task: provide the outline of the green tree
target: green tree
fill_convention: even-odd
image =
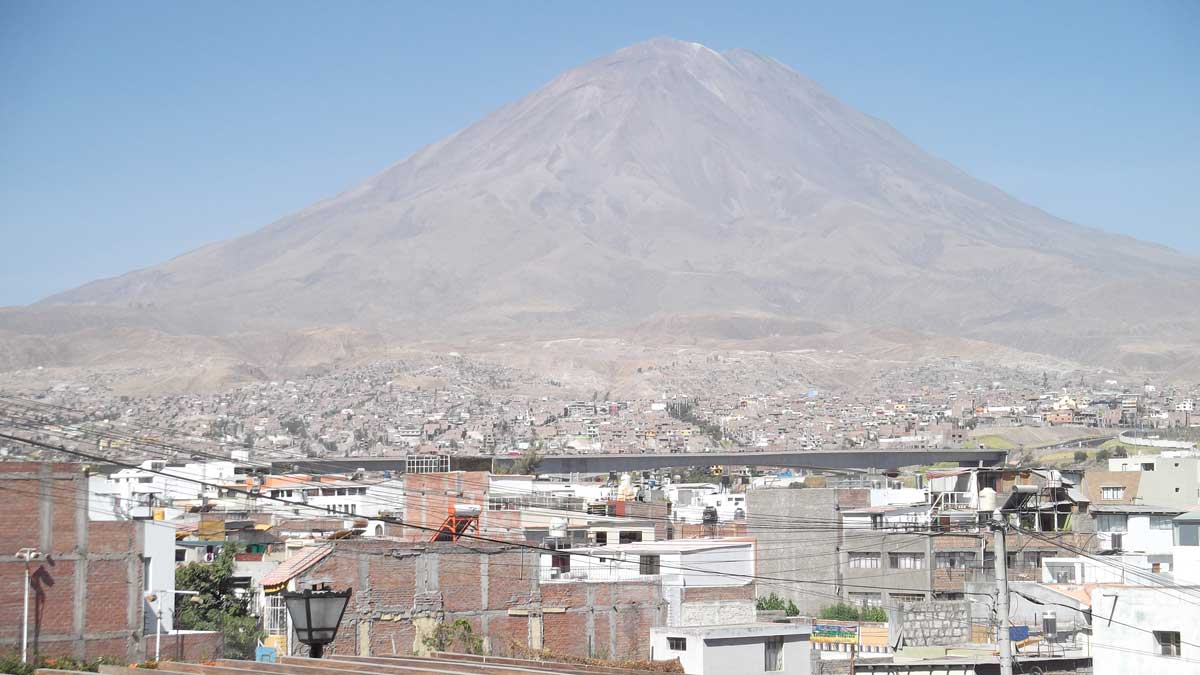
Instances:
[[[192,630],[218,631],[224,634],[226,658],[252,659],[258,642],[262,635],[256,617],[250,615],[247,601],[236,596],[233,584],[233,574],[236,551],[236,546],[229,542],[212,563],[194,562],[176,568],[176,589],[197,591],[199,595],[191,596],[179,603],[178,622],[180,628]]]
[[[1112,457],[1112,453],[1107,449],[1102,449],[1097,453],[1096,458],[1099,462],[1106,462]]]
[[[1086,462],[1088,459],[1088,452],[1081,450],[1076,450],[1073,455],[1074,461],[1078,463]]]
[[[512,464],[511,473],[514,475],[536,475],[538,469],[542,461],[542,456],[536,446],[528,449]]]

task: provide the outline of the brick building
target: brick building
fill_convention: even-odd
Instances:
[[[6,516],[0,520],[0,540],[5,548],[0,551],[0,649],[20,650],[25,563],[13,555],[21,548],[37,548],[44,558],[31,564],[29,653],[93,659],[103,655],[137,661],[141,659],[145,616],[144,599],[144,527],[133,521],[89,521],[87,477],[80,464],[14,463],[0,465],[0,489],[8,506]]]
[[[29,655],[64,656],[90,660],[103,656],[135,663],[153,655],[155,616],[144,596],[147,590],[174,589],[174,528],[157,522],[119,519],[94,520],[89,512],[88,476],[82,463],[0,463],[0,491],[8,506],[5,518],[0,518],[0,636],[0,651],[21,650],[23,595],[26,563],[14,556],[19,549],[35,548],[43,557],[30,564]],[[220,635],[194,632],[186,634],[163,634],[162,653],[208,658],[220,650]],[[170,628],[170,610],[164,608],[165,628]]]
[[[328,584],[333,589],[353,588],[353,593],[331,654],[385,656],[427,653],[425,639],[439,624],[465,620],[482,639],[485,653],[510,656],[543,649],[562,655],[599,658],[649,659],[650,628],[667,624],[671,607],[659,577],[608,582],[587,581],[543,583],[539,580],[541,552],[526,548],[476,541],[467,546],[447,542],[425,543],[361,539],[333,542],[332,551],[291,579],[288,588],[301,589]],[[752,584],[735,587],[686,589],[686,601],[697,603],[753,599]]]

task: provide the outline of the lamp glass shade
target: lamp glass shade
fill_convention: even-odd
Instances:
[[[285,604],[292,621],[292,626],[301,642],[308,645],[324,645],[333,642],[352,591],[348,589],[340,592],[307,590],[301,593],[284,593]]]

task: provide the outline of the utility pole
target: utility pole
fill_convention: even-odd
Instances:
[[[1010,638],[1009,596],[1007,572],[1007,559],[1005,537],[1006,522],[999,509],[993,511],[991,525],[994,535],[994,566],[997,589],[996,608],[999,626],[997,638],[999,650],[1000,675],[1013,675],[1013,661]]]

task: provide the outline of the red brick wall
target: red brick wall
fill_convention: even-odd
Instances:
[[[92,659],[102,655],[130,661],[138,660],[143,617],[140,593],[143,584],[139,524],[131,522],[91,522],[87,520],[87,479],[79,463],[0,463],[0,490],[5,496],[8,515],[0,520],[0,539],[8,549],[0,559],[0,651],[19,649],[25,564],[11,556],[18,548],[35,547],[42,551],[46,559],[31,565],[30,650],[48,656],[61,655]],[[76,589],[77,573],[83,574],[84,588]],[[78,531],[79,522],[86,522],[86,533]]]
[[[334,554],[304,573],[298,580],[301,587],[314,583],[329,583],[336,589],[348,587],[355,589],[331,654],[359,654],[359,632],[369,630],[371,655],[412,654],[417,633],[413,618],[427,617],[448,623],[464,618],[485,639],[493,654],[513,654],[512,646],[532,647],[530,622],[541,618],[543,647],[571,656],[619,656],[623,658],[648,658],[650,628],[666,618],[666,606],[657,582],[587,583],[579,582],[539,583],[538,551],[474,542],[469,547],[448,543],[413,543],[375,539],[337,541]]]
[[[674,523],[674,535],[676,539],[698,539],[716,537],[745,537],[747,532],[747,527],[745,521],[718,523],[713,528],[699,523]]]
[[[161,641],[160,652],[161,659],[165,661],[202,662],[222,658],[223,652],[223,635],[218,632],[193,632],[170,635],[164,634]],[[143,648],[147,659],[152,659],[155,651],[155,636],[149,635],[143,638]]]

